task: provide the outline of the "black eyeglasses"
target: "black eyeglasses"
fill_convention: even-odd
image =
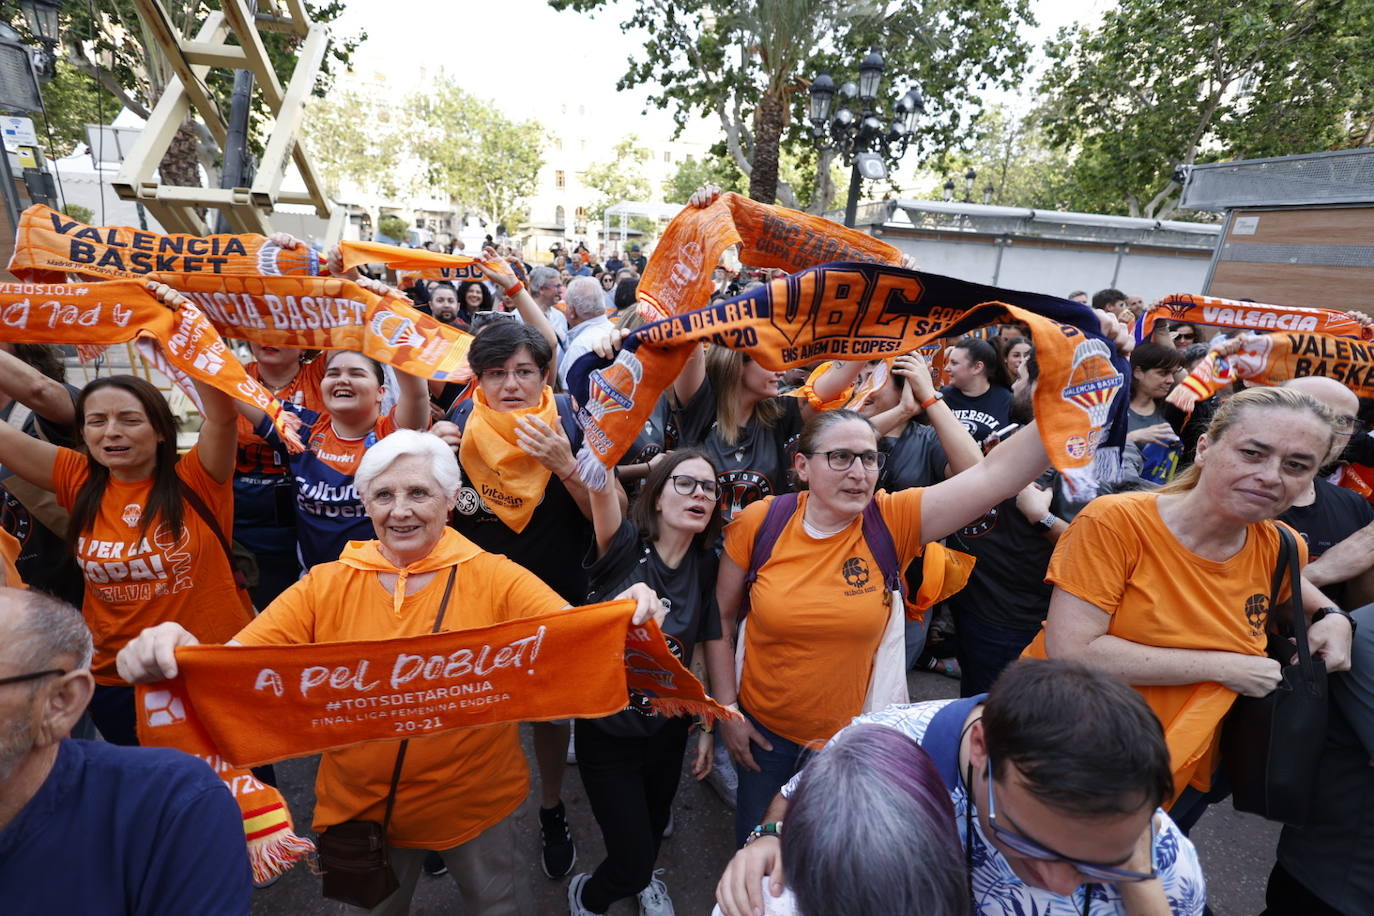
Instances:
[[[804,453],[809,457],[824,456],[830,469],[839,472],[848,471],[857,457],[865,471],[873,471],[881,469],[885,465],[886,454],[875,450],[860,452],[844,449],[838,449],[825,452],[816,452]]]
[[[4,678],[0,678],[0,686],[25,682],[53,675],[61,676],[69,673],[63,669],[48,669],[46,670]]]
[[[699,479],[684,475],[673,475],[668,478],[672,483],[675,491],[680,495],[689,496],[695,493],[698,488],[706,495],[712,498],[716,497],[718,489],[716,480]]]
[[[1153,867],[1154,857],[1154,830],[1151,824],[1151,872],[1144,873],[1076,859],[1063,855],[1044,845],[997,824],[996,817],[992,761],[989,756],[985,777],[988,788],[988,803],[987,820],[993,834],[1004,845],[1022,855],[1042,861],[1062,861],[1072,866],[1084,877],[1094,881],[1125,883],[1150,880],[1156,877],[1158,871]]]
[[[1354,429],[1358,422],[1358,417],[1351,415],[1336,415],[1334,418],[1336,428],[1342,432],[1348,432]]]

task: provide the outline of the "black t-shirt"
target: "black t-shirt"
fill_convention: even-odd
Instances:
[[[608,600],[635,583],[643,583],[652,588],[666,607],[667,615],[660,626],[669,647],[684,666],[690,667],[696,643],[720,638],[722,634],[719,612],[714,593],[717,563],[714,552],[691,547],[675,570],[667,566],[653,547],[628,520],[623,519],[604,554],[597,558],[595,545],[588,551],[586,567],[590,582],[588,601]],[[668,720],[651,712],[645,696],[632,692],[628,707],[621,712],[595,722],[607,731],[619,735],[651,734]]]
[[[945,401],[955,416],[965,426],[976,441],[981,442],[992,433],[1008,425],[1014,396],[1010,390],[997,385],[991,385],[985,393],[976,397],[965,396],[958,388],[951,385],[941,388]]]
[[[1052,588],[1044,580],[1054,545],[1039,527],[1027,521],[1012,497],[1002,502],[984,515],[950,536],[947,545],[976,557],[977,561],[966,586],[948,600],[956,613],[966,613],[1000,626],[1024,630],[1038,629],[1047,614]]]
[[[26,585],[57,597],[79,608],[83,604],[84,579],[63,538],[34,517],[18,498],[4,488],[0,480],[0,526],[19,541],[20,549],[15,566]],[[20,427],[24,433],[62,447],[73,448],[77,446],[74,428],[51,422],[31,412]],[[0,422],[7,422],[15,406],[13,402],[0,412]],[[74,402],[79,391],[71,385],[65,385]]]
[[[893,492],[914,487],[928,487],[943,480],[948,459],[935,431],[930,425],[910,421],[899,437],[884,437],[879,444],[880,449],[887,452],[887,459],[880,474],[878,487]]]
[[[462,485],[450,523],[457,531],[486,551],[501,554],[530,571],[572,605],[583,604],[588,588],[582,558],[593,538],[593,528],[561,481],[551,474],[543,496],[523,531],[516,533],[490,511],[477,491],[470,484],[470,477],[464,468]],[[571,443],[574,455],[582,443],[578,434]],[[451,418],[465,426],[465,415]],[[559,396],[560,412],[565,409],[563,396]]]
[[[708,378],[693,397],[679,410],[683,445],[699,444],[710,455],[717,472],[721,510],[724,521],[728,522],[754,501],[791,490],[788,475],[796,439],[803,424],[800,399],[784,396],[772,400],[782,406],[782,415],[772,427],[766,427],[754,416],[740,432],[734,445],[727,444],[721,439],[716,423],[716,401]]]
[[[1314,482],[1316,498],[1310,506],[1292,507],[1279,516],[1279,520],[1291,526],[1302,535],[1307,543],[1310,560],[1318,559],[1333,546],[1374,520],[1374,509],[1365,499],[1354,492],[1317,478]],[[1322,591],[1340,606],[1345,607],[1345,583],[1333,583],[1323,587]]]

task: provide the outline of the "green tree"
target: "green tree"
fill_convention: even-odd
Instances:
[[[987,189],[992,189],[990,202],[996,205],[1046,209],[1079,209],[1083,203],[1076,195],[1071,176],[1071,158],[1065,150],[1052,148],[1045,135],[1042,113],[1037,110],[1018,117],[1004,106],[993,106],[981,112],[976,125],[977,132],[968,150],[949,154],[940,163],[941,178],[926,194],[933,199],[943,196],[944,175],[953,177],[961,197],[965,190],[964,173],[972,167],[977,175],[973,196],[974,202],[983,202]]]
[[[1374,28],[1374,15],[1367,0],[1269,0],[1261,5],[1217,0],[1124,0],[1094,29],[1064,29],[1046,48],[1051,64],[1042,83],[1048,136],[1053,145],[1073,152],[1072,176],[1076,196],[1092,209],[1163,219],[1176,214],[1180,185],[1174,178],[1176,166],[1221,159],[1261,157],[1354,146],[1374,140]]]
[[[439,78],[424,91],[408,97],[404,106],[416,127],[410,133],[410,153],[421,163],[430,187],[442,190],[489,225],[514,227],[524,218],[528,197],[543,164],[543,129],[536,121],[516,122],[506,117],[494,104],[469,95],[447,78]]]
[[[742,194],[747,193],[748,181],[722,147],[712,149],[708,156],[698,159],[694,157],[680,162],[674,174],[663,183],[662,195],[666,202],[685,204],[696,189],[709,184],[717,185],[723,190]]]
[[[927,0],[921,4],[894,0],[643,0],[633,5],[621,28],[641,31],[647,36],[643,56],[632,60],[618,88],[649,87],[648,103],[672,110],[680,129],[692,117],[718,117],[730,156],[749,181],[752,198],[797,206],[799,193],[777,177],[782,148],[798,156],[813,143],[804,117],[809,76],[826,69],[840,81],[858,76],[852,69],[870,46],[881,48],[888,68],[884,96],[903,94],[907,76],[920,82],[929,102],[917,132],[917,154],[926,156],[959,145],[970,133],[965,111],[978,108],[983,90],[1013,85],[1023,71],[1029,49],[1017,30],[1032,21],[1028,0]],[[835,193],[830,181],[833,151],[819,155],[809,207],[814,211],[828,206]],[[585,13],[603,9],[607,0],[549,0],[553,8]]]
[[[356,91],[346,91],[311,101],[302,124],[306,144],[329,192],[337,196],[346,182],[370,193],[392,198],[418,189],[418,165],[406,157],[413,125],[404,106],[385,104]]]
[[[628,134],[616,145],[609,160],[591,165],[581,176],[582,183],[598,193],[598,199],[588,210],[589,221],[597,223],[602,221],[607,208],[621,201],[645,201],[653,196],[650,182],[643,171],[652,152],[640,145],[636,134]],[[657,234],[657,221],[643,217],[629,217],[626,222],[628,227],[646,235]]]

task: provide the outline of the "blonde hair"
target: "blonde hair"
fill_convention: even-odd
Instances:
[[[752,417],[741,396],[743,367],[747,357],[745,353],[720,346],[711,346],[707,349],[705,370],[713,389],[716,405],[716,433],[724,444],[731,447],[737,443],[740,431]],[[755,404],[752,414],[764,428],[772,428],[783,415],[783,406],[774,399],[767,399]]]
[[[1326,426],[1330,435],[1323,456],[1329,451],[1336,434],[1336,422],[1333,413],[1323,404],[1303,392],[1281,387],[1257,387],[1244,390],[1221,402],[1205,433],[1210,443],[1216,443],[1238,422],[1246,411],[1254,409],[1266,409],[1307,410]],[[1193,490],[1199,482],[1202,468],[1195,462],[1157,492],[1165,494],[1183,493]]]

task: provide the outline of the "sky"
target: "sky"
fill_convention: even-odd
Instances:
[[[392,84],[405,88],[421,85],[425,74],[433,74],[441,68],[469,93],[493,101],[510,116],[533,119],[550,103],[575,100],[604,110],[608,127],[618,137],[632,130],[641,136],[670,134],[672,127],[670,113],[651,108],[644,113],[643,91],[618,93],[614,86],[626,69],[626,60],[642,50],[635,36],[622,33],[619,27],[632,0],[612,0],[603,11],[590,15],[555,11],[546,0],[502,0],[479,7],[474,0],[452,3],[451,22],[436,22],[434,0],[347,0],[346,12],[334,27],[340,35],[365,30],[369,37],[354,57],[357,72],[384,71]],[[1030,0],[1038,25],[1028,37],[1037,48],[1061,26],[1099,17],[1112,0]],[[709,143],[720,134],[715,118],[689,127],[693,134],[703,133]],[[1021,84],[1033,88],[1034,78]],[[1016,106],[1015,96],[1004,100]]]

